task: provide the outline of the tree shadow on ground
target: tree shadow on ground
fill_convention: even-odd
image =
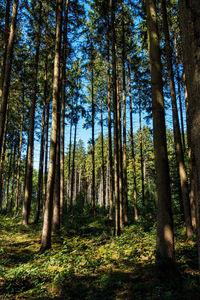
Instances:
[[[102,274],[98,274],[78,276],[65,272],[62,273],[55,283],[55,287],[61,292],[57,299],[66,299],[70,300],[81,299],[89,300],[98,299],[128,299],[132,300],[135,299],[141,300],[148,299],[178,299],[182,300],[191,299],[199,299],[200,292],[200,288],[198,285],[198,280],[197,276],[187,275],[183,276],[177,271],[175,275],[170,274],[167,270],[161,273],[155,265],[148,265],[144,266],[139,266],[134,269],[133,272],[129,273],[121,271]]]

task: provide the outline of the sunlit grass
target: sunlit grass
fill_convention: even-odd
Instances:
[[[53,248],[42,254],[39,253],[40,245],[41,225],[31,225],[27,227],[22,227],[20,218],[12,219],[1,215],[0,224],[1,233],[0,244],[0,294],[3,299],[128,299],[162,299],[178,299],[189,299],[190,294],[197,295],[200,291],[197,278],[197,260],[195,239],[187,240],[181,227],[177,230],[176,249],[177,270],[172,278],[167,279],[167,270],[158,270],[155,264],[155,246],[156,226],[151,226],[149,230],[145,230],[143,221],[123,229],[121,237],[112,237],[112,225],[105,217],[99,216],[95,219],[85,213],[85,214],[68,217],[65,221],[65,225],[61,230],[60,235],[53,235]]]

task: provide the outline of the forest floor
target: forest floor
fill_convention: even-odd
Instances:
[[[39,253],[40,245],[41,228],[42,224],[36,225],[32,224],[26,228],[22,226],[20,217],[12,218],[0,215],[0,299],[85,299],[90,300],[103,299],[181,299],[200,299],[200,286],[197,273],[197,252],[195,239],[186,239],[183,227],[180,224],[176,231],[175,245],[177,266],[175,272],[171,272],[164,269],[160,270],[155,264],[155,243],[156,229],[147,218],[124,228],[120,237],[113,237],[112,227],[110,223],[105,217],[99,216],[92,218],[85,212],[68,217],[59,235],[54,235],[52,241],[52,249],[42,254]]]

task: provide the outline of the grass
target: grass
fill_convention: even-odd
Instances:
[[[184,230],[180,224],[176,231],[176,258],[177,266],[174,272],[163,269],[158,269],[155,264],[155,239],[156,231],[155,226],[147,226],[147,220],[141,220],[136,224],[124,228],[120,237],[113,237],[112,230],[112,225],[105,217],[99,216],[94,219],[85,212],[67,218],[59,236],[53,234],[52,249],[42,254],[39,253],[40,246],[41,224],[22,227],[20,218],[11,218],[4,216],[0,216],[0,299],[85,299],[89,300],[98,299],[200,299],[200,290],[197,269],[197,252],[195,239],[186,239]]]

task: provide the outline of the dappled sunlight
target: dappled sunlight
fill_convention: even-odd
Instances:
[[[40,245],[40,227],[32,225],[27,228],[22,227],[18,219],[14,220],[4,217],[0,220],[3,230],[1,235],[0,254],[0,294],[13,299],[35,298],[39,297],[51,299],[98,299],[158,299],[162,295],[173,297],[191,293],[195,295],[199,292],[197,281],[197,266],[193,261],[196,254],[196,244],[192,239],[186,240],[183,232],[179,232],[180,240],[176,243],[177,263],[178,272],[173,279],[166,283],[166,277],[161,274],[155,263],[155,241],[156,231],[154,227],[147,232],[143,232],[143,224],[139,223],[123,229],[122,236],[114,238],[110,235],[110,226],[105,219],[100,216],[96,220],[86,214],[78,217],[64,227],[60,236],[53,235],[53,248],[42,254],[38,252]],[[95,228],[95,230],[88,232],[84,223],[86,219],[88,228]],[[170,237],[165,229],[166,239]],[[185,282],[183,292],[181,285]],[[98,228],[98,235],[94,232]],[[188,281],[193,282],[187,286]]]

